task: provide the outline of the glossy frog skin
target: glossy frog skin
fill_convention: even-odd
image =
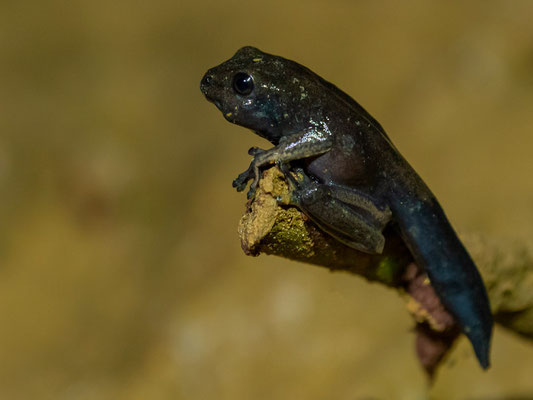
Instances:
[[[426,271],[435,290],[443,303],[456,318],[472,344],[481,366],[488,369],[493,321],[485,288],[477,268],[457,236],[436,199],[427,186],[394,146],[379,123],[349,96],[302,65],[284,58],[264,53],[254,47],[243,47],[229,60],[209,70],[202,79],[201,89],[208,100],[214,103],[228,121],[248,128],[271,142],[275,146],[267,151],[252,147],[249,154],[254,156],[249,168],[233,182],[238,191],[244,190],[248,181],[252,180],[248,197],[253,196],[260,176],[260,168],[275,163],[280,166],[292,188],[292,202],[318,224],[322,229],[349,246],[368,253],[381,253],[384,244],[383,229],[388,224],[395,225],[418,265]]]

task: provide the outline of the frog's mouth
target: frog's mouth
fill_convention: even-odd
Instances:
[[[215,98],[212,94],[211,95],[207,89],[202,88],[202,92],[203,92],[205,97],[208,101],[212,103],[222,112],[224,112],[222,102],[217,98]]]
[[[211,96],[209,94],[207,91],[204,91],[204,95],[207,100],[215,105],[219,111],[224,112],[222,102],[218,99]]]
[[[223,107],[222,103],[218,100],[214,100],[208,99],[211,101],[212,101],[215,106],[222,112],[223,112]]]

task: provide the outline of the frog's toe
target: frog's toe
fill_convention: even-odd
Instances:
[[[257,187],[257,183],[254,181],[250,186],[250,188],[247,194],[247,199],[250,199],[254,197],[256,193]]]
[[[256,191],[255,187],[253,190],[251,187],[247,194],[247,198],[248,200],[253,198],[255,195]]]
[[[267,150],[264,150],[258,147],[252,147],[248,150],[248,154],[255,157],[256,156],[265,152]]]
[[[238,177],[232,182],[232,186],[239,192],[241,192],[245,189],[250,178],[242,178]]]
[[[245,182],[239,183],[234,180],[232,186],[239,192],[243,192],[247,185],[247,182]]]
[[[249,169],[239,175],[237,178],[233,180],[232,185],[235,188],[240,192],[244,190],[246,188],[248,181],[254,178],[253,170]]]

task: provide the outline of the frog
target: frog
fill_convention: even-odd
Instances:
[[[299,63],[246,45],[237,51],[230,59],[208,70],[201,80],[200,88],[205,98],[216,106],[227,121],[251,130],[274,146],[267,149],[252,147],[248,152],[253,158],[248,168],[232,182],[237,191],[244,191],[251,180],[248,198],[254,198],[262,170],[276,164],[284,175],[290,187],[290,204],[298,208],[321,229],[345,245],[368,254],[381,254],[385,242],[384,229],[390,226],[398,233],[416,263],[425,273],[443,305],[452,314],[471,343],[480,366],[484,369],[489,368],[493,320],[486,288],[477,267],[459,238],[433,193],[415,170],[401,154],[379,122],[348,94]]]

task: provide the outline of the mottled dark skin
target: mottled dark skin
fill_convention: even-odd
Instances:
[[[217,106],[228,121],[251,129],[275,145],[267,150],[252,148],[249,153],[254,156],[249,168],[232,183],[240,191],[244,190],[248,181],[252,180],[248,197],[254,196],[262,167],[275,163],[280,166],[292,188],[292,203],[297,206],[327,232],[349,246],[367,253],[381,253],[384,244],[383,229],[388,224],[394,225],[410,250],[415,260],[427,273],[433,286],[443,303],[457,319],[463,330],[470,340],[481,366],[486,369],[489,365],[489,353],[493,322],[488,299],[483,282],[476,267],[448,221],[441,207],[427,186],[394,146],[379,123],[349,96],[305,67],[290,60],[264,53],[253,47],[243,47],[229,60],[209,70],[201,81],[201,89],[205,96]]]

